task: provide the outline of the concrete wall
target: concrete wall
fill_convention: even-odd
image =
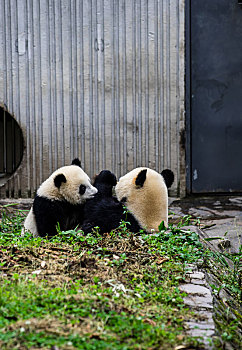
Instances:
[[[118,177],[137,166],[147,166],[159,171],[167,167],[175,172],[175,181],[171,193],[175,195],[185,191],[184,152],[180,145],[180,134],[184,128],[184,0],[40,0],[0,0],[0,102],[16,119],[23,131],[25,142],[24,156],[21,165],[12,177],[0,189],[0,197],[6,197],[6,192],[16,197],[20,192],[22,197],[32,196],[39,185],[57,167],[70,164],[71,160],[77,156],[81,159],[84,170],[91,176],[105,168],[112,170]]]

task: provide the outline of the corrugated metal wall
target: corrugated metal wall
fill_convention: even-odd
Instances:
[[[180,178],[181,155],[179,143],[179,134],[184,124],[184,0],[20,0],[0,0],[0,102],[16,119],[22,128],[25,140],[25,152],[21,166],[5,186],[0,189],[0,196],[4,197],[7,191],[16,197],[20,192],[23,197],[32,195],[41,182],[57,167],[69,164],[72,158],[79,156],[86,172],[91,176],[105,168],[112,169],[118,177],[137,166],[144,165],[160,171],[167,166],[175,172],[175,183],[173,187],[173,194],[177,191]]]

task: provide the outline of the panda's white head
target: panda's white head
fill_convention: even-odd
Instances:
[[[167,186],[163,176],[157,172],[148,168],[140,167],[131,171],[119,179],[115,189],[116,194],[119,201],[123,201],[128,209],[136,219],[142,228],[143,228],[148,232],[157,231],[160,224],[163,220],[166,227],[168,224],[168,197]]]
[[[42,183],[37,192],[38,196],[47,198],[51,200],[65,200],[71,204],[81,204],[87,199],[91,198],[97,193],[97,189],[91,185],[90,180],[87,174],[81,169],[79,159],[74,159],[71,166],[64,166],[58,169],[50,175],[50,177]]]

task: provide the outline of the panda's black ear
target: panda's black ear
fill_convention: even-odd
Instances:
[[[79,158],[75,158],[74,160],[73,158],[71,165],[76,165],[80,167],[81,167],[81,160],[80,162]]]
[[[166,169],[162,171],[161,174],[163,176],[165,183],[166,184],[167,188],[170,188],[174,181],[174,174],[170,169]]]
[[[141,187],[143,186],[146,179],[147,169],[143,169],[145,170],[141,170],[138,175],[135,181],[136,186]]]
[[[54,183],[57,188],[61,188],[60,187],[62,183],[66,183],[66,176],[65,178],[64,174],[58,174],[54,179]]]
[[[110,171],[110,185],[115,186],[116,186],[117,182],[117,180],[116,176],[112,173]]]

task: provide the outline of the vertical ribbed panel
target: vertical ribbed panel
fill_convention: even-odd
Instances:
[[[112,169],[118,177],[137,166],[148,166],[158,171],[169,166],[175,173],[174,195],[176,193],[179,181],[180,154],[179,143],[180,124],[183,128],[184,73],[184,0],[40,0],[0,0],[0,102],[16,119],[22,128],[25,141],[25,152],[21,166],[7,184],[0,189],[0,196],[4,197],[7,190],[17,196],[20,190],[23,197],[32,196],[39,185],[54,170],[58,167],[69,164],[75,156],[81,158],[83,168],[91,177],[104,168]]]

